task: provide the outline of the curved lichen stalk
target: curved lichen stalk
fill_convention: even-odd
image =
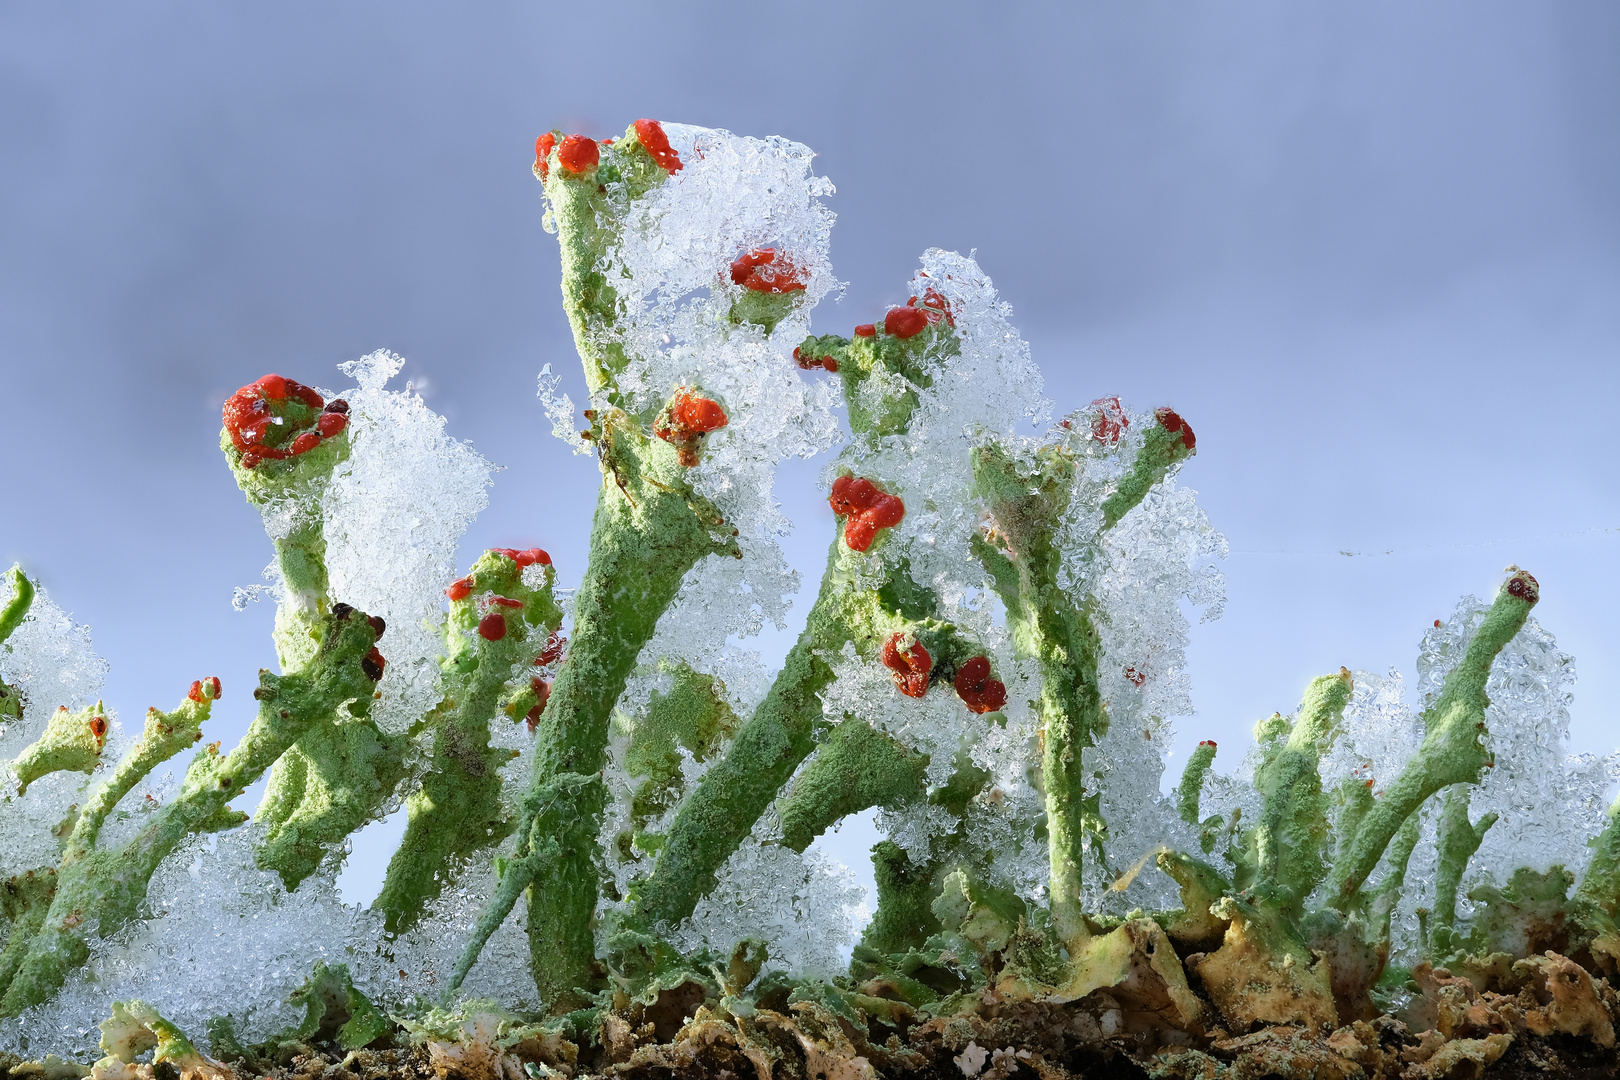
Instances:
[[[326,402],[316,390],[278,375],[268,375],[238,390],[226,404],[220,446],[236,481],[251,505],[261,510],[273,543],[281,586],[273,640],[283,672],[297,671],[311,656],[319,620],[332,609],[322,498],[336,468],[350,455],[349,405],[342,397]],[[368,716],[333,717],[306,730],[295,744],[273,765],[257,815],[261,831],[255,855],[260,867],[277,872],[289,890],[298,887],[351,832],[374,817],[404,775],[405,740],[381,731]]]
[[[1056,933],[1074,954],[1090,936],[1082,902],[1082,868],[1088,844],[1099,851],[1104,834],[1097,785],[1085,783],[1082,751],[1096,743],[1108,724],[1097,673],[1101,650],[1094,599],[1070,595],[1061,583],[1062,550],[1058,538],[1071,498],[1076,464],[1072,453],[1059,444],[1039,448],[1032,457],[1021,457],[996,441],[988,441],[974,451],[974,476],[990,517],[990,539],[975,538],[975,549],[1007,611],[1008,625],[1020,650],[1038,660],[1042,677],[1039,713],[1043,740],[1042,775],[1046,801],[1049,861],[1049,895]],[[1158,412],[1158,423],[1148,430],[1131,468],[1101,506],[1100,533],[1114,526],[1181,462],[1194,453],[1194,436],[1184,420],[1168,409]]]
[[[534,778],[519,830],[519,845],[479,926],[498,926],[521,891],[540,875],[543,884],[528,891],[530,948],[536,983],[549,1008],[565,1011],[580,1002],[576,989],[590,984],[595,956],[593,923],[598,891],[594,852],[606,792],[596,776],[604,767],[611,713],[645,645],[689,570],[709,554],[742,556],[720,514],[692,486],[687,476],[705,432],[722,422],[700,408],[682,411],[672,392],[665,416],[634,414],[616,379],[633,360],[622,331],[619,298],[605,272],[631,206],[680,167],[656,123],[641,121],[609,147],[581,136],[541,137],[535,171],[544,183],[562,250],[564,303],[591,392],[604,406],[588,413],[603,478],[593,524],[589,560],[575,599],[570,650],[539,721]],[[485,939],[476,934],[462,957],[461,972],[469,969]],[[570,813],[554,814],[557,792],[567,791]]]
[[[1504,583],[1457,667],[1448,675],[1438,701],[1422,714],[1426,735],[1415,757],[1365,814],[1346,850],[1335,860],[1330,879],[1334,884],[1335,905],[1344,911],[1403,823],[1430,796],[1452,784],[1477,784],[1484,769],[1491,765],[1491,756],[1483,741],[1486,734],[1485,711],[1489,703],[1485,688],[1494,659],[1523,626],[1540,595],[1535,578],[1518,569]]]

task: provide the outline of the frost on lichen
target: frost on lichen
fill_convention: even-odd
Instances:
[[[341,1050],[346,1068],[400,1067],[506,1080],[609,1068],[624,1076],[945,1073],[999,1077],[1128,1051],[1153,1075],[1454,1076],[1563,1036],[1612,1047],[1620,953],[1620,804],[1604,805],[1620,759],[1568,754],[1572,661],[1531,614],[1540,585],[1515,567],[1489,604],[1468,597],[1422,639],[1412,705],[1401,676],[1336,667],[1279,696],[1244,753],[1201,739],[1188,676],[1188,616],[1220,617],[1226,547],[1187,482],[1198,440],[1177,410],[1134,411],[1110,396],[1056,417],[1008,306],[973,258],[930,248],[897,303],[871,322],[812,334],[815,306],[843,291],[830,266],[831,186],[798,143],[642,120],[611,141],[551,131],[537,141],[535,171],[562,254],[562,296],[589,393],[579,414],[548,363],[537,384],[545,421],[574,451],[594,454],[601,482],[585,566],[557,568],[541,547],[494,548],[458,562],[458,541],[487,501],[492,467],[412,390],[388,390],[405,361],[381,351],[340,366],[353,388],[334,393],[268,374],[227,401],[220,449],[273,549],[268,586],[238,588],[236,605],[274,593],[273,658],[253,692],[200,677],[129,731],[100,696],[104,670],[79,627],[18,569],[5,577],[0,619],[0,1051],[70,1053],[107,1078],[252,1074]],[[792,527],[772,493],[783,461],[837,450],[818,480],[832,515],[819,583],[800,578],[779,543]],[[356,830],[403,808],[405,831],[370,907],[345,907],[334,882]],[[876,823],[873,898],[826,851],[826,837],[857,814]],[[789,625],[794,601],[808,606],[801,635],[774,669],[748,639]],[[206,739],[217,708],[257,713],[234,750]],[[231,803],[268,773],[259,807]],[[86,1071],[48,1058],[34,1073]]]

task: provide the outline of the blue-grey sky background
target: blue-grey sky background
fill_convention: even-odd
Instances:
[[[1009,301],[1061,410],[1113,393],[1140,407],[1174,404],[1197,428],[1200,453],[1183,474],[1231,543],[1226,618],[1194,631],[1190,656],[1198,716],[1181,721],[1181,750],[1204,736],[1243,746],[1256,717],[1291,708],[1308,677],[1340,666],[1411,673],[1421,630],[1468,591],[1487,596],[1509,561],[1531,569],[1544,585],[1539,617],[1578,660],[1575,747],[1603,751],[1620,743],[1620,494],[1613,454],[1620,345],[1620,7],[1608,1],[1223,3],[200,4],[0,5],[0,562],[21,561],[83,623],[113,666],[106,695],[125,717],[174,700],[198,675],[219,674],[227,688],[214,737],[245,730],[255,669],[270,662],[268,606],[232,611],[232,586],[257,582],[270,550],[217,453],[220,402],[236,387],[268,371],[333,386],[338,362],[389,347],[457,434],[506,467],[462,548],[544,545],[570,585],[581,573],[598,476],[553,439],[533,393],[536,370],[551,361],[583,397],[531,164],[534,136],[554,126],[605,137],[642,115],[802,140],[837,187],[833,256],[848,295],[816,314],[821,332],[870,320],[896,300],[926,246],[972,249]],[[813,583],[831,524],[812,462],[785,470],[778,491],[799,527],[788,552]],[[778,654],[796,628],[763,643]]]

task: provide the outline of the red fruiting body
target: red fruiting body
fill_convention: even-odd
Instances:
[[[221,684],[219,678],[212,676],[192,683],[187,696],[192,702],[201,703],[218,699],[221,695]]]
[[[677,395],[672,412],[676,425],[701,435],[728,425],[728,418],[724,409],[716,401],[690,394],[682,393]]]
[[[348,422],[347,416],[343,413],[332,411],[324,411],[316,420],[316,429],[322,437],[332,437],[345,429]]]
[[[465,599],[471,592],[473,588],[473,583],[470,576],[455,580],[447,589],[446,594],[451,601],[459,601]]]
[[[517,609],[521,609],[523,605],[521,601],[514,599],[501,596],[493,596],[489,599],[491,604],[507,608]]]
[[[383,637],[386,630],[386,621],[380,616],[370,615],[367,620],[374,633],[374,641],[379,640]]]
[[[507,624],[505,616],[501,613],[492,611],[484,616],[478,624],[477,631],[480,636],[490,641],[501,641],[507,634]]]
[[[1217,746],[1216,742],[1212,740],[1203,740],[1198,744],[1200,747],[1207,746],[1214,748]]]
[[[972,712],[981,714],[1000,710],[1006,703],[1006,688],[1002,682],[991,677],[991,664],[986,656],[976,656],[963,663],[957,670],[954,680],[955,690]]]
[[[921,311],[930,325],[936,325],[941,321],[954,328],[954,317],[945,298],[931,287],[926,289],[921,299],[922,305]],[[908,301],[908,306],[916,307],[919,299],[913,295]]]
[[[732,282],[752,291],[778,294],[804,290],[807,286],[801,278],[802,272],[784,257],[778,262],[778,254],[772,247],[754,249],[741,255],[731,263],[730,274]]]
[[[537,138],[535,148],[536,159],[533,167],[542,180],[548,178],[549,172],[548,158],[556,143],[555,134],[548,132]]]
[[[859,324],[854,329],[854,335],[860,337],[874,337],[876,334],[876,329],[874,324]]]
[[[252,469],[265,459],[282,460],[318,445],[319,436],[307,430],[309,423],[302,420],[304,408],[320,411],[325,401],[311,388],[273,373],[239,389],[226,402],[223,411],[223,422],[234,447],[239,453],[241,467]]]
[[[538,665],[551,665],[556,664],[563,654],[568,640],[554,631],[548,637],[540,653],[535,662]]]
[[[538,548],[531,548],[519,552],[515,560],[519,566],[527,566],[537,564],[548,566],[552,564],[551,558],[547,552]]]
[[[386,668],[386,661],[376,646],[373,646],[366,657],[362,658],[361,665],[363,673],[374,682],[382,678]]]
[[[1166,407],[1155,410],[1155,416],[1160,425],[1173,434],[1179,434],[1187,450],[1191,451],[1195,450],[1196,443],[1195,436],[1189,424],[1172,409]]]
[[[882,648],[881,660],[884,666],[890,669],[898,690],[907,696],[919,698],[925,696],[932,667],[932,659],[921,643],[915,642],[903,652],[900,647],[907,635],[895,632],[886,640]]]
[[[537,702],[526,715],[525,719],[530,732],[535,731],[540,717],[548,703],[551,690],[551,683],[538,677],[532,677],[531,686],[536,696]]]
[[[677,392],[671,405],[655,426],[654,432],[657,437],[678,446],[680,464],[689,467],[698,463],[695,447],[698,438],[729,423],[725,410],[719,403],[692,393],[683,387]]]
[[[1106,445],[1116,444],[1125,428],[1129,426],[1130,421],[1118,397],[1094,399],[1092,405],[1097,411],[1092,420],[1091,433],[1095,440]]]
[[[838,477],[833,483],[829,500],[831,507],[838,516],[847,516],[869,507],[872,503],[879,491],[870,480],[845,474]]]
[[[1434,628],[1440,628],[1442,625],[1441,620],[1435,619],[1433,624]]]
[[[844,475],[835,480],[829,502],[836,515],[847,518],[844,533],[845,542],[852,550],[865,552],[869,548],[878,529],[895,526],[903,519],[905,511],[904,503],[899,497],[882,491],[868,479]]]
[[[558,150],[559,161],[563,168],[573,173],[580,174],[595,168],[600,162],[600,153],[598,144],[586,136],[575,134],[564,138]]]
[[[1126,668],[1124,672],[1125,678],[1135,686],[1140,687],[1144,685],[1146,680],[1146,673],[1132,666]]]
[[[317,431],[307,431],[298,435],[293,441],[291,451],[294,456],[298,456],[316,448],[320,445],[321,437]]]
[[[345,399],[339,398],[326,403],[323,410],[324,412],[338,414],[347,414],[351,408]]]
[[[891,309],[885,316],[884,325],[885,333],[898,338],[905,339],[915,336],[928,327],[929,319],[921,310],[910,306]]]
[[[104,738],[107,730],[107,723],[104,717],[98,716],[93,716],[88,722],[88,728],[98,741]]]
[[[636,120],[633,126],[638,140],[659,165],[671,174],[681,170],[683,166],[677,154],[671,147],[666,134],[658,121],[649,119]]]
[[[1534,577],[1522,571],[1517,571],[1506,585],[1509,594],[1528,601],[1533,604],[1539,600],[1539,590],[1538,583]]]
[[[821,368],[833,373],[838,371],[839,366],[835,358],[831,356],[824,356],[819,359],[803,354],[797,346],[793,352],[793,358],[801,369],[806,370]]]

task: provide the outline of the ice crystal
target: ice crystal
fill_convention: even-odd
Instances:
[[[0,724],[0,798],[8,803],[0,817],[0,878],[58,863],[60,849],[52,831],[83,798],[83,793],[102,779],[107,762],[116,762],[127,742],[115,718],[111,724],[101,766],[94,775],[66,772],[49,774],[29,785],[26,795],[16,796],[17,783],[8,766],[24,749],[40,737],[52,713],[61,705],[76,710],[97,701],[109,666],[94,652],[89,627],[74,622],[40,587],[28,616],[0,648],[0,679],[18,688],[25,704],[22,719]]]
[[[383,351],[341,365],[342,372],[360,385],[344,395],[350,406],[351,455],[333,477],[322,503],[332,596],[387,621],[388,629],[380,646],[389,662],[371,715],[386,730],[401,731],[439,700],[437,659],[443,652],[443,589],[457,576],[456,547],[468,524],[487,504],[493,466],[467,444],[445,435],[445,418],[431,411],[415,393],[386,390],[386,384],[404,365],[403,357]]]
[[[842,973],[857,926],[867,920],[862,891],[847,868],[818,851],[815,845],[800,854],[772,841],[776,824],[767,814],[718,874],[718,885],[670,937],[681,950],[711,949],[725,956],[742,938],[755,937],[770,942],[769,970],[782,970],[794,977],[830,977]]]

